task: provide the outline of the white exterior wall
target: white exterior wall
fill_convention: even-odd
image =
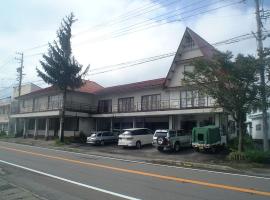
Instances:
[[[170,81],[168,87],[176,87],[183,86],[182,81],[183,77],[184,79],[184,74],[183,76],[185,66],[190,66],[190,64],[186,63],[181,63],[181,61],[177,64],[173,63],[174,72],[173,76],[172,76]],[[194,50],[190,51],[183,52],[179,58],[177,59],[180,60],[186,60],[198,57],[203,56],[203,55],[199,49],[195,49],[197,48],[195,45]]]
[[[252,114],[248,116],[248,122],[251,122],[251,127],[248,127],[249,134],[251,135],[253,139],[262,140],[263,140],[263,128],[262,113],[260,112],[255,112],[257,113],[252,113]],[[270,110],[268,110],[268,126],[270,126]],[[268,138],[270,141],[270,128],[268,131]],[[260,130],[258,130],[258,126],[260,126]]]

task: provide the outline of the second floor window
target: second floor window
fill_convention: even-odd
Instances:
[[[112,100],[110,99],[108,100],[99,100],[98,105],[98,112],[103,113],[108,113],[112,112]]]
[[[128,97],[126,98],[122,98],[118,99],[118,112],[129,112],[134,111],[134,97]]]
[[[160,94],[155,94],[153,95],[146,95],[141,97],[141,110],[145,111],[150,110],[156,110],[160,108],[160,98],[161,100]]]
[[[201,107],[209,106],[209,103],[207,106],[207,96],[196,90],[191,90],[189,91],[181,91],[181,108]]]
[[[48,99],[48,109],[51,110],[60,108],[60,107],[62,103],[62,95],[52,95],[54,96],[49,96]]]

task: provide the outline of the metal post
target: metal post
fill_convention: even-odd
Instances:
[[[267,112],[267,101],[266,92],[265,73],[265,68],[263,56],[263,44],[262,39],[263,41],[262,28],[262,23],[260,13],[260,9],[259,0],[255,0],[256,7],[256,11],[257,31],[257,35],[256,40],[257,38],[257,43],[258,47],[257,48],[260,64],[259,68],[260,70],[260,92],[262,108],[262,118],[263,124],[262,122],[263,138],[263,143],[264,151],[268,151],[269,150],[268,131]]]
[[[48,140],[49,124],[49,118],[46,118],[45,132],[45,140]]]
[[[23,122],[23,137],[26,138],[26,119],[24,119]]]
[[[38,123],[38,119],[35,119],[34,126],[34,139],[37,139],[37,129]]]
[[[113,118],[111,118],[110,121],[110,131],[113,132]]]
[[[136,119],[137,118],[133,117],[133,128],[136,128]]]

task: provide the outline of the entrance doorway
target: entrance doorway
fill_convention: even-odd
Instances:
[[[181,121],[181,129],[182,129],[186,132],[191,133],[193,128],[197,126],[197,121],[195,120],[188,120],[184,121]]]

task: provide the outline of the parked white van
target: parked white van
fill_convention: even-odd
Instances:
[[[118,144],[120,146],[122,146],[135,147],[139,149],[144,145],[150,144],[152,143],[153,133],[154,132],[149,129],[145,128],[133,128],[129,129],[124,129],[122,134],[119,135]]]

